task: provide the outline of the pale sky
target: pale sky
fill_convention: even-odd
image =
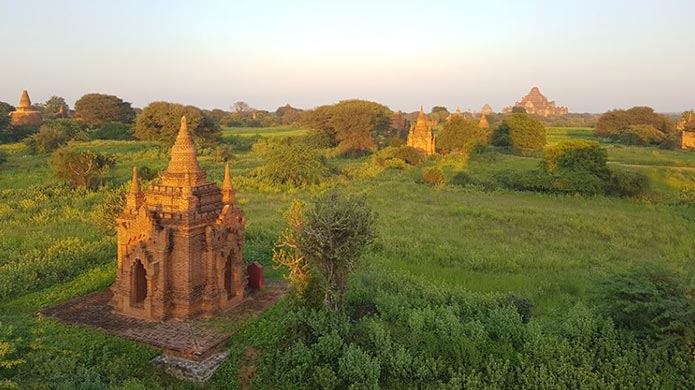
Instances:
[[[662,112],[676,112],[695,107],[695,0],[471,1],[380,1],[376,0],[310,1],[231,1],[95,0],[39,1],[0,0],[0,100],[17,105],[22,89],[28,89],[33,102],[43,102],[52,95],[64,96],[70,105],[84,93],[95,92],[114,94],[140,108],[152,101],[163,100],[226,110],[234,101],[245,100],[253,107],[272,110],[287,103],[303,109],[351,98],[370,99],[407,112],[435,105],[474,110],[489,102],[496,111],[512,103],[537,85],[546,96],[574,112],[597,112],[646,104]]]

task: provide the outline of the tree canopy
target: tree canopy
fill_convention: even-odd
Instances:
[[[134,136],[139,139],[144,140],[156,141],[168,146],[173,144],[180,128],[181,120],[181,116],[186,116],[189,130],[196,141],[204,145],[209,145],[217,143],[221,136],[221,131],[217,122],[211,117],[204,114],[199,108],[192,106],[185,106],[177,103],[161,102],[151,102],[137,117],[134,132]]]
[[[635,137],[625,137],[624,133],[629,130],[631,126],[642,125],[646,125],[665,135],[673,132],[674,128],[673,124],[669,118],[665,115],[655,113],[653,109],[649,107],[634,107],[627,110],[614,110],[601,115],[596,125],[594,132],[595,136],[611,138],[617,140],[631,140]],[[645,133],[646,129],[642,127],[636,130],[639,133]],[[652,139],[655,137],[647,137]]]
[[[51,96],[46,102],[41,105],[42,110],[42,114],[46,119],[55,118],[60,112],[62,107],[64,113],[67,114],[69,110],[69,107],[64,98],[57,96]]]
[[[392,112],[385,106],[374,102],[362,100],[347,100],[331,106],[321,106],[307,113],[304,118],[304,124],[317,131],[325,134],[333,140],[341,154],[356,154],[374,151],[377,147],[376,137],[388,131],[390,127]]]
[[[83,95],[75,104],[76,114],[76,119],[82,123],[89,125],[99,126],[108,122],[113,122],[132,123],[135,118],[136,114],[131,105],[131,103],[125,102],[120,98],[116,96],[94,93]]]
[[[460,151],[474,146],[487,144],[489,139],[488,131],[480,128],[477,122],[465,119],[464,117],[456,115],[444,124],[442,129],[437,138],[437,147],[446,153]]]
[[[493,135],[493,144],[500,146],[509,146],[519,153],[525,153],[541,149],[546,143],[546,137],[545,126],[539,120],[524,113],[514,113],[505,117],[502,123],[497,129]]]

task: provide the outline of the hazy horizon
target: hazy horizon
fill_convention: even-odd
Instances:
[[[537,85],[545,96],[574,112],[598,112],[646,104],[661,112],[678,112],[695,107],[695,53],[691,50],[694,36],[689,22],[695,12],[695,2],[682,0],[660,1],[590,1],[560,5],[557,1],[491,2],[358,1],[331,3],[311,1],[281,2],[263,1],[139,2],[131,0],[119,2],[68,1],[57,4],[47,1],[1,3],[5,16],[0,31],[7,38],[0,63],[0,100],[16,105],[23,89],[27,89],[34,104],[55,95],[64,97],[72,107],[79,97],[90,92],[114,94],[140,108],[153,101],[170,101],[210,108],[228,109],[234,101],[244,100],[254,108],[272,110],[287,103],[303,109],[351,98],[369,99],[408,112],[437,105],[476,111],[487,102],[497,111],[512,104]]]

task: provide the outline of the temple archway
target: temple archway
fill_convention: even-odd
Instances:
[[[132,274],[133,280],[133,290],[132,288],[133,302],[136,304],[143,303],[147,295],[147,273],[142,263],[139,258],[134,265]]]

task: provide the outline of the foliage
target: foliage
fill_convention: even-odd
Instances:
[[[275,245],[272,257],[275,269],[284,269],[288,272],[282,276],[292,285],[291,300],[295,306],[317,307],[321,305],[322,298],[308,258],[303,254],[298,240],[304,226],[305,203],[294,199],[285,215],[286,221],[286,227],[282,232]]]
[[[275,112],[276,117],[278,118],[281,125],[290,125],[298,123],[301,121],[303,110],[295,108],[287,104],[287,105],[279,107]]]
[[[659,144],[666,139],[667,135],[657,129],[653,126],[648,124],[641,124],[637,125],[631,125],[618,131],[617,138],[620,142],[629,145],[639,145],[643,146],[650,145]]]
[[[26,138],[25,143],[31,153],[48,153],[53,151],[66,144],[71,140],[76,137],[82,128],[74,121],[69,119],[57,119],[44,121],[40,128],[38,133]]]
[[[103,183],[106,173],[114,166],[116,162],[115,158],[109,155],[89,150],[80,151],[68,146],[64,146],[54,152],[51,158],[51,166],[57,176],[74,187],[78,187],[95,188]]]
[[[118,122],[107,122],[102,125],[91,131],[90,136],[91,139],[100,139],[105,140],[109,139],[114,140],[133,140],[133,126],[130,124]]]
[[[695,131],[695,110],[690,110],[682,113],[678,125],[678,129],[682,131]]]
[[[423,171],[423,175],[422,178],[425,183],[432,185],[439,185],[445,183],[446,179],[443,172],[441,168],[435,166],[427,168]]]
[[[493,134],[492,143],[497,146],[506,146],[511,147],[518,153],[525,153],[540,149],[546,144],[546,137],[545,128],[542,122],[533,117],[523,113],[514,113],[505,117],[502,123]]]
[[[611,277],[603,282],[599,288],[601,308],[605,314],[611,317],[617,326],[627,329],[642,337],[655,339],[676,344],[693,344],[695,333],[695,301],[693,301],[693,291],[688,282],[680,275],[663,267],[655,265],[645,265]]]
[[[300,140],[289,138],[267,140],[254,144],[252,149],[254,154],[260,157],[264,162],[263,166],[259,167],[256,172],[258,176],[275,185],[287,185],[291,187],[301,187],[320,183],[331,173],[324,156],[318,150],[310,148]]]
[[[625,197],[633,197],[645,194],[649,188],[649,178],[645,175],[643,173],[630,171],[619,170],[611,172],[607,185],[607,193],[611,195]]]
[[[563,142],[550,146],[544,147],[543,160],[543,165],[546,170],[552,172],[558,170],[567,170],[588,172],[604,179],[608,177],[609,173],[607,163],[607,151],[601,147],[598,142],[582,140],[577,139]]]
[[[62,107],[64,115],[68,115],[67,114],[70,108],[63,97],[55,96],[51,96],[45,103],[41,105],[42,114],[44,118],[55,118],[60,112]]]
[[[318,132],[327,135],[337,147],[339,153],[352,155],[368,153],[377,149],[376,137],[390,130],[392,112],[386,107],[378,103],[361,100],[346,100],[332,106],[322,106],[306,113],[303,119],[303,123]]]
[[[131,106],[131,103],[125,102],[120,98],[116,96],[96,93],[91,93],[83,96],[75,102],[76,119],[84,124],[94,126],[100,126],[109,122],[113,122],[132,123],[136,116],[135,112]]]
[[[437,138],[437,147],[446,153],[473,149],[476,145],[486,145],[489,141],[489,135],[487,131],[480,128],[475,121],[465,119],[463,116],[455,115],[449,121],[445,122],[442,129]]]
[[[227,162],[234,161],[235,159],[234,151],[234,147],[230,145],[224,144],[219,145],[215,146],[210,154],[214,161],[219,162]]]
[[[307,208],[304,214],[304,219],[296,238],[299,251],[317,271],[317,275],[321,280],[321,287],[324,292],[324,305],[327,309],[335,311],[343,308],[343,299],[347,284],[348,277],[356,266],[359,259],[366,248],[374,239],[376,234],[374,227],[376,215],[369,207],[363,197],[342,194],[335,190],[316,196],[312,205]]]
[[[674,128],[673,124],[667,116],[655,113],[653,109],[649,107],[634,107],[627,110],[614,110],[601,115],[597,123],[594,131],[594,135],[600,137],[605,137],[624,142],[642,142],[657,143],[663,140],[663,135],[659,141],[656,135],[652,130],[656,130],[664,135],[671,133]],[[636,125],[644,125],[639,127],[632,127]]]
[[[372,161],[382,167],[389,167],[404,168],[404,167],[417,165],[421,163],[423,159],[423,155],[415,148],[408,146],[401,146],[399,147],[388,147],[381,150],[372,156]]]
[[[137,117],[134,131],[134,135],[137,139],[155,141],[159,142],[166,146],[170,146],[174,144],[177,135],[181,126],[181,117],[186,116],[188,128],[195,141],[205,146],[215,145],[219,140],[221,135],[220,127],[212,117],[206,115],[197,107],[165,102],[151,102]]]

